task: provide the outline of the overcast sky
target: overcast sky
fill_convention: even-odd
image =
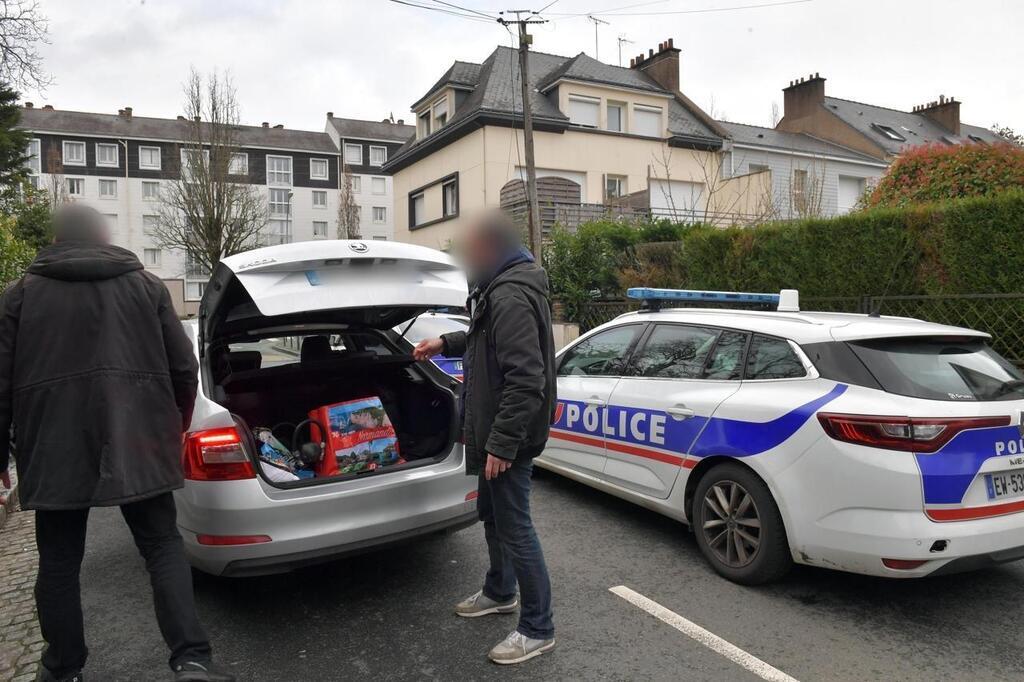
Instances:
[[[499,44],[510,45],[509,34],[500,26],[377,0],[40,0],[49,19],[51,43],[43,49],[46,66],[56,80],[46,93],[25,93],[25,99],[59,108],[112,113],[131,105],[136,115],[172,117],[181,112],[181,84],[192,65],[201,71],[228,70],[234,77],[245,123],[282,123],[289,128],[323,130],[325,114],[379,120],[389,115],[410,120],[408,109],[455,59],[480,62]],[[671,36],[682,51],[682,90],[715,117],[769,126],[774,102],[782,105],[781,89],[793,78],[819,71],[827,79],[826,94],[906,110],[944,94],[962,100],[963,121],[988,127],[997,121],[1024,131],[1024,89],[1022,85],[1024,2],[1017,0],[812,0],[785,5],[702,13],[614,16],[613,11],[637,13],[731,8],[779,0],[558,0],[545,15],[552,22],[533,28],[536,50],[565,55],[594,54],[594,25],[578,13],[599,12],[609,24],[598,27],[600,60],[617,64],[619,35],[634,42],[623,46],[623,61]],[[502,0],[447,0],[453,4],[490,13],[502,9]],[[510,7],[540,9],[550,0],[508,0]],[[412,0],[442,8],[436,0]]]

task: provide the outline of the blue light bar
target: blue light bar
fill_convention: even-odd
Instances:
[[[780,294],[694,290],[665,289],[638,287],[627,289],[628,298],[643,300],[664,301],[676,300],[738,303],[755,303],[780,304]]]

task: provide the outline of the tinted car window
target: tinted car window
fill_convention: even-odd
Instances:
[[[679,325],[657,325],[643,346],[635,355],[632,361],[630,374],[645,377],[686,378],[700,378],[703,374],[705,362],[719,334],[718,330],[705,328]]]
[[[744,333],[732,331],[723,331],[719,337],[705,369],[704,378],[719,380],[738,380],[742,377],[743,367],[743,358],[748,336]]]
[[[778,379],[797,378],[806,376],[806,369],[787,340],[755,334],[751,341],[747,356],[746,370],[744,378],[750,380]]]
[[[642,327],[638,325],[628,325],[607,330],[591,336],[567,351],[560,366],[559,375],[618,376],[622,371],[623,360],[637,337]]]
[[[849,345],[887,392],[914,397],[939,400],[972,401],[1016,400],[1024,398],[1024,374],[979,339],[907,338],[857,341]]]

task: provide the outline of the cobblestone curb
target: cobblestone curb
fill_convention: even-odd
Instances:
[[[34,512],[17,511],[17,483],[0,514],[0,680],[15,682],[32,682],[35,678],[41,649],[44,644],[37,619],[33,591],[38,563],[35,541]]]

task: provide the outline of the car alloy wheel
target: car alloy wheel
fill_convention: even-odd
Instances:
[[[707,546],[719,561],[731,568],[741,568],[750,564],[756,557],[761,545],[761,520],[753,496],[740,484],[731,480],[721,480],[709,487],[703,498],[701,518],[701,529]]]

